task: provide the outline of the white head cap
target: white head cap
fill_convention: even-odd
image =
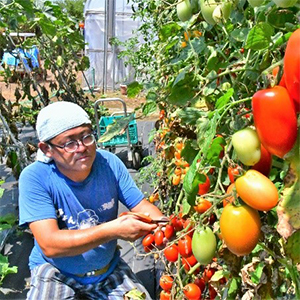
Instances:
[[[78,105],[74,103],[65,101],[60,101],[51,104],[43,108],[39,113],[37,118],[36,127],[38,138],[41,142],[45,142],[66,131],[73,128],[86,124],[91,124],[88,114]],[[37,160],[47,163],[52,160],[49,158],[39,149],[37,153]]]
[[[36,127],[38,137],[40,141],[44,142],[49,140],[53,138],[61,133],[65,131],[79,126],[85,124],[91,124],[88,114],[78,105],[74,103],[70,102],[63,101],[59,101],[51,104],[43,108],[39,113],[37,118]]]

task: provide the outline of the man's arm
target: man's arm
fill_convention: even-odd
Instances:
[[[72,256],[81,254],[96,247],[101,244],[117,239],[133,241],[155,229],[158,225],[154,224],[150,224],[142,222],[135,216],[130,215],[126,215],[116,219],[87,229],[73,230],[60,230],[55,219],[47,219],[33,222],[28,225],[45,255],[49,257],[57,257]]]
[[[159,219],[163,217],[165,217],[164,216],[158,208],[154,205],[145,199],[143,199],[140,203],[130,210],[133,212],[136,212],[149,214],[150,217],[154,219]]]

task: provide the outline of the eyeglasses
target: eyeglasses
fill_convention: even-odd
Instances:
[[[95,142],[95,138],[93,134],[92,133],[87,135],[86,135],[81,138],[77,140],[72,140],[64,144],[63,146],[54,144],[48,141],[47,143],[52,146],[57,147],[63,149],[68,153],[72,153],[76,151],[79,147],[79,141],[86,147],[91,145]]]

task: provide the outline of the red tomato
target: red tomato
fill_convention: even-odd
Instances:
[[[201,297],[201,291],[199,287],[196,284],[192,283],[188,283],[183,289],[184,294],[187,299],[190,300],[199,300]]]
[[[259,172],[268,177],[271,170],[272,162],[272,154],[266,150],[264,146],[261,143],[261,157],[258,163],[256,163],[253,167],[252,165],[252,169],[259,171]]]
[[[164,231],[164,234],[167,239],[169,239],[173,237],[175,230],[173,226],[169,224],[167,224]]]
[[[177,245],[173,244],[174,245],[168,246],[164,249],[164,254],[166,259],[171,262],[176,262],[178,258],[178,249]]]
[[[188,256],[192,255],[192,238],[188,235],[184,235],[186,236],[181,237],[178,242],[178,250],[181,256],[184,257],[190,257]]]
[[[278,201],[278,192],[276,187],[270,179],[259,172],[255,170],[248,170],[245,174],[237,179],[235,183],[237,193],[244,202],[248,205],[255,209],[262,211],[268,211],[277,205]]]
[[[186,232],[188,232],[188,234],[191,238],[193,236],[194,230],[194,224],[192,220],[191,219],[187,219],[187,221],[186,219],[183,225],[184,229],[186,229]]]
[[[173,278],[171,276],[167,275],[162,275],[159,281],[159,284],[162,289],[166,291],[167,291],[171,290],[173,283]]]
[[[202,278],[196,278],[194,282],[200,289],[202,293],[203,293],[203,292],[205,289],[206,283],[204,279]]]
[[[203,274],[203,278],[205,282],[207,282],[211,279],[214,274],[216,270],[213,268],[208,268],[204,270]]]
[[[208,286],[209,290],[209,298],[210,300],[214,300],[217,295],[217,293],[213,286],[210,285]]]
[[[239,206],[235,206],[229,203],[223,210],[220,219],[220,224],[221,236],[229,250],[233,253],[239,256],[248,255],[254,249],[258,242],[260,235],[261,229],[260,231],[261,225],[260,218],[257,210],[254,209],[244,204]]]
[[[299,49],[300,41],[300,28],[294,31],[288,40],[284,57],[284,65],[285,83],[288,91],[295,104],[296,110],[298,113],[300,110],[300,53]]]
[[[174,215],[171,215],[170,218],[171,222],[171,226],[172,224],[173,226],[175,230],[175,231],[179,231],[183,229],[183,224],[184,222],[182,218],[181,220],[181,218]]]
[[[293,148],[297,137],[297,122],[295,110],[287,91],[284,87],[276,86],[275,87],[258,91],[253,95],[252,102],[252,106],[255,126],[260,140],[264,147],[271,153],[281,158]]]
[[[237,165],[238,166],[228,166],[227,172],[229,177],[230,182],[233,183],[234,183],[235,180],[237,175],[239,175],[239,168],[241,168]]]
[[[189,271],[191,267],[192,267],[198,262],[194,255],[191,255],[191,256],[184,258],[186,257],[182,257],[182,265],[183,265],[185,270],[188,271]]]
[[[171,300],[171,292],[169,291],[162,290],[160,293],[160,300]]]
[[[206,177],[206,181],[203,183],[199,183],[198,195],[203,195],[207,193],[208,193],[208,192],[210,188],[210,181],[209,177],[205,174],[204,174]]]
[[[154,235],[151,233],[150,233],[144,237],[142,241],[142,245],[145,247],[147,247],[154,243]]]
[[[200,198],[194,207],[195,211],[199,213],[200,214],[201,214],[208,210],[212,205],[213,204],[209,201],[205,199],[201,198]]]
[[[164,234],[162,230],[157,230],[154,235],[154,241],[156,246],[161,246],[163,244]]]

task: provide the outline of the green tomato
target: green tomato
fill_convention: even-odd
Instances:
[[[294,6],[297,2],[297,0],[273,0],[273,1],[277,6],[282,8],[286,8]]]
[[[263,4],[264,0],[248,0],[249,4],[254,8],[255,7],[261,6]]]
[[[218,23],[224,21],[226,21],[229,17],[231,13],[232,5],[230,2],[223,2],[222,4],[218,5],[217,6],[214,10],[212,16],[215,22]]]
[[[215,20],[214,20],[212,15],[215,9],[218,5],[219,3],[216,2],[216,0],[199,0],[200,8],[201,8],[201,12],[203,17],[206,22],[212,25],[214,25],[216,24]]]
[[[192,242],[192,250],[193,254],[199,263],[206,265],[206,264],[210,263],[212,259],[215,255],[216,249],[217,244],[215,235],[209,227],[205,227],[207,228],[202,228],[199,230],[196,229],[193,235]]]
[[[244,165],[248,166],[252,166],[256,164],[260,159],[261,155],[261,144],[258,136],[256,131],[250,127],[240,130],[233,134],[232,138],[232,142],[233,146],[238,158]]]
[[[189,20],[192,16],[192,7],[190,1],[191,0],[179,0],[177,4],[177,15],[180,21],[184,22]]]

